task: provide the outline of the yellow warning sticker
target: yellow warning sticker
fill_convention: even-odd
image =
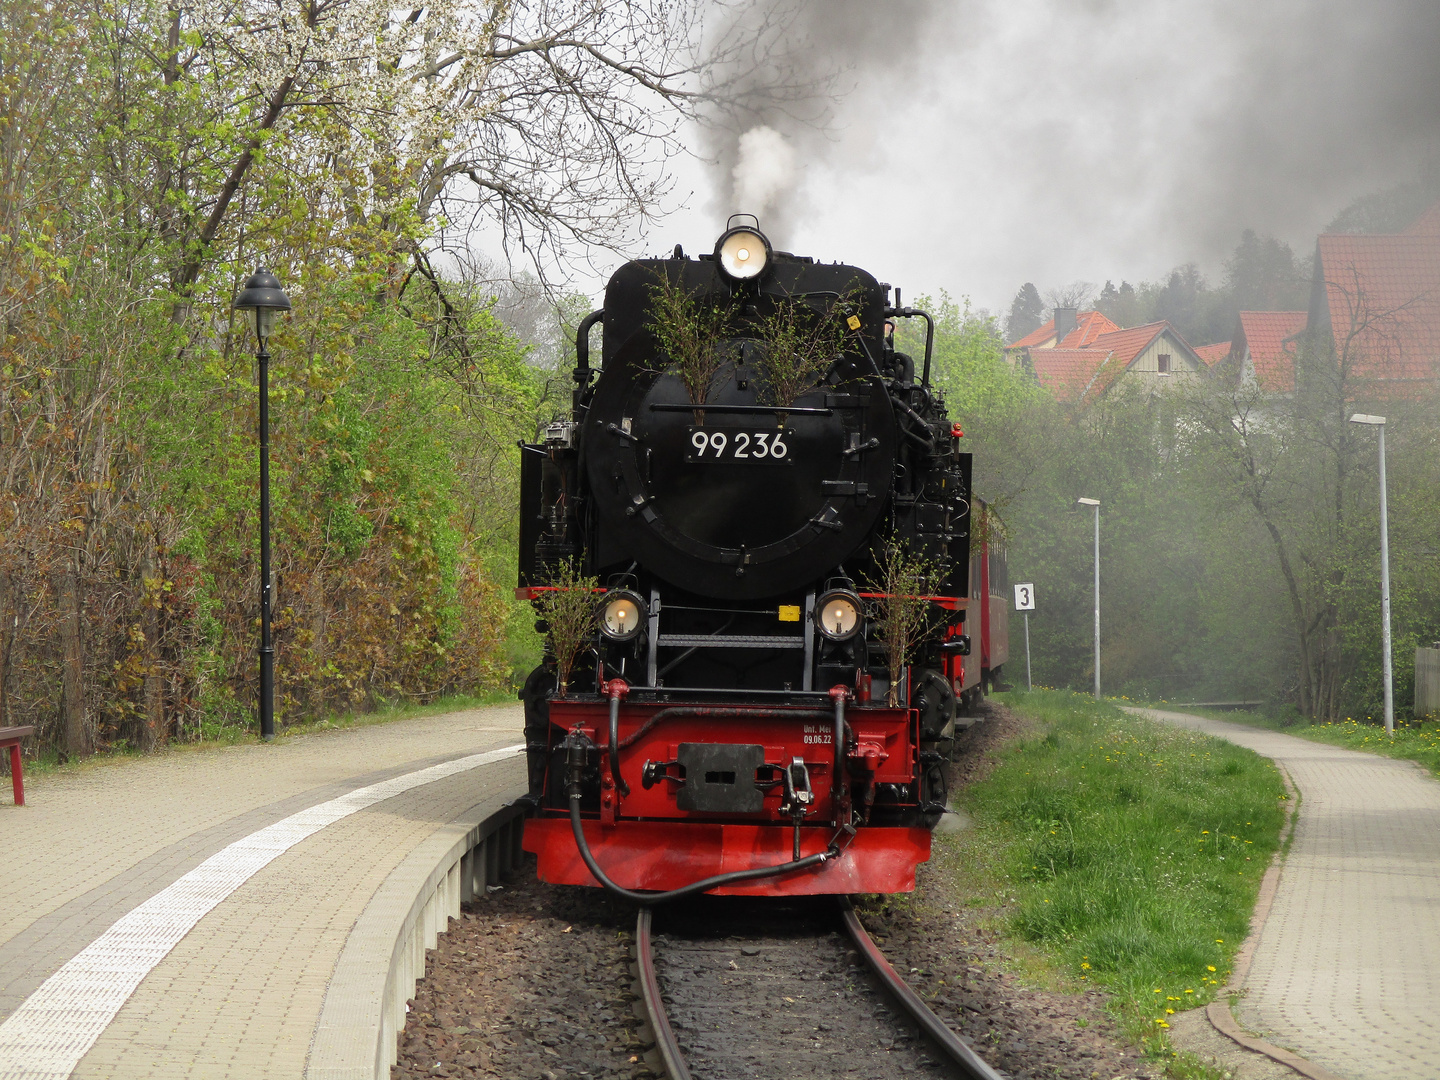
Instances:
[[[850,330],[859,330],[861,326],[861,321],[859,317],[855,315],[850,315],[847,321],[847,324]]]
[[[801,609],[799,605],[780,605],[778,609],[778,615],[779,621],[796,622],[800,621],[800,615]]]

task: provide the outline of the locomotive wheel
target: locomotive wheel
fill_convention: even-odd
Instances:
[[[956,696],[950,681],[945,675],[932,669],[917,669],[913,680],[914,686],[911,696],[910,707],[918,711],[921,739],[926,741],[939,739],[949,734],[952,729],[956,711]]]

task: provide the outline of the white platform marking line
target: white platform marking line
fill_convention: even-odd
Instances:
[[[144,978],[204,916],[262,868],[296,844],[336,821],[407,791],[507,757],[525,749],[519,745],[464,757],[367,786],[294,814],[234,842],[125,915],[45,981],[0,1026],[0,1080],[66,1080]]]

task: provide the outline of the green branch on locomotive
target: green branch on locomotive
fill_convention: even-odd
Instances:
[[[826,375],[832,363],[843,350],[850,327],[849,320],[863,298],[858,287],[839,297],[822,313],[796,298],[780,299],[769,313],[759,318],[753,334],[761,341],[764,351],[760,369],[762,375],[760,397],[763,404],[787,408]]]
[[[538,592],[533,601],[546,635],[547,645],[556,662],[557,687],[559,696],[566,696],[571,672],[580,654],[591,639],[596,624],[598,579],[580,574],[573,561],[567,560],[560,564],[548,589]]]
[[[889,675],[887,706],[893,708],[900,706],[899,685],[906,664],[911,660],[915,646],[923,640],[930,629],[932,615],[930,598],[941,591],[946,575],[945,564],[912,551],[900,538],[891,536],[878,551],[876,561],[877,577],[867,583],[869,591],[880,594],[874,598],[876,638],[884,648]]]
[[[677,375],[686,388],[693,405],[704,406],[726,361],[721,344],[732,331],[735,312],[733,301],[722,303],[699,300],[687,293],[682,282],[660,273],[650,289],[650,321],[647,327],[654,335],[667,361],[659,371]],[[696,409],[696,424],[704,423],[704,409]]]

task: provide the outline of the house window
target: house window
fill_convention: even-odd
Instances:
[[[1171,374],[1171,354],[1158,354],[1158,372],[1162,375],[1167,375]]]

